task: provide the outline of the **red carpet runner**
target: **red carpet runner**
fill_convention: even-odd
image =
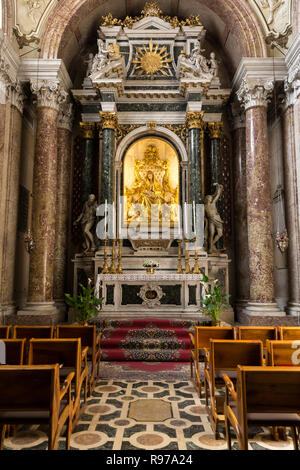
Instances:
[[[102,331],[102,338],[101,345],[103,361],[132,361],[143,362],[147,361],[152,362],[189,362],[190,358],[190,341],[189,334],[193,329],[195,322],[188,320],[148,319],[134,319],[130,320],[101,320],[102,325],[98,324]]]

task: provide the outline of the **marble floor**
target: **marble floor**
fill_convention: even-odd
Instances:
[[[192,382],[185,380],[164,381],[160,380],[128,380],[98,379],[93,395],[88,400],[87,407],[71,437],[71,449],[76,450],[220,450],[226,450],[226,443],[222,432],[219,440],[215,440],[209,422],[205,407],[205,400],[200,400]],[[16,435],[5,440],[5,450],[20,450],[24,449],[41,450],[47,449],[47,438],[44,428],[36,426],[32,426],[27,429],[19,430]],[[252,429],[251,438],[249,442],[249,450],[293,450],[292,440],[288,436],[286,441],[274,441],[268,429],[258,429]],[[60,450],[65,448],[65,440],[61,438],[59,444]],[[237,449],[237,444],[234,439],[233,449]]]

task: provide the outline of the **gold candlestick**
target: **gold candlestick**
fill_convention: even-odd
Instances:
[[[189,252],[187,247],[188,247],[189,240],[185,240],[186,247],[185,248],[185,272],[186,274],[190,274],[191,270],[190,271],[189,258]]]
[[[111,259],[111,264],[109,272],[112,274],[116,274],[115,259],[115,239],[113,239],[112,242]]]
[[[107,259],[107,238],[105,238],[104,243],[104,262],[102,270],[102,274],[107,274],[109,273]]]
[[[199,265],[198,251],[199,250],[195,249],[195,261],[193,271],[194,274],[200,274],[201,272]],[[193,241],[195,244],[197,241],[197,240],[195,237]]]
[[[181,246],[182,242],[181,240],[177,240],[178,246],[178,266],[177,273],[182,274],[183,272],[182,266],[182,262],[181,259],[182,261]]]
[[[122,241],[120,238],[118,241],[118,263],[117,272],[118,274],[122,274],[123,273],[122,264]]]

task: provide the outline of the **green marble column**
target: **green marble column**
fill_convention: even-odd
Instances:
[[[94,142],[94,123],[85,123],[81,122],[80,124],[83,134],[83,155],[82,178],[82,203],[86,202],[89,196],[89,195],[93,193],[93,164]]]
[[[202,161],[203,156],[201,151],[203,147],[201,141],[203,134],[203,128],[204,124],[202,120],[204,112],[188,112],[186,118],[186,125],[189,132],[189,147],[190,169],[190,204],[195,200],[195,204],[199,204],[203,202],[202,171],[203,166]]]
[[[112,112],[100,112],[102,127],[102,151],[101,174],[100,203],[103,205],[106,199],[108,204],[113,203],[114,199],[114,163],[115,141],[115,130],[117,126],[117,117],[116,113]]]

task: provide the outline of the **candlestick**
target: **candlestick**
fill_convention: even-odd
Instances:
[[[104,238],[106,241],[107,237],[107,200],[105,200],[104,217]]]
[[[102,274],[107,274],[109,273],[107,259],[107,238],[105,238],[104,243],[104,262],[102,270]]]
[[[115,239],[113,239],[112,242],[111,259],[111,264],[109,272],[112,274],[116,274],[115,259]]]
[[[182,242],[179,238],[177,241],[178,245],[178,266],[177,273],[181,274],[183,273],[181,257],[181,246]]]
[[[194,275],[195,274],[200,274],[201,272],[199,265],[198,251],[196,247],[195,252],[195,262],[193,270]],[[196,238],[193,240],[196,245],[197,240]]]
[[[193,201],[193,223],[194,227],[193,227],[195,235],[196,235],[196,214],[195,201]]]
[[[122,264],[122,240],[120,239],[118,239],[118,263],[117,272],[118,274],[122,274],[123,273]]]
[[[187,236],[188,234],[188,222],[187,218],[188,220],[187,211],[187,204],[185,201],[184,206],[184,235]]]
[[[190,274],[189,256],[188,246],[189,240],[185,239],[185,245],[186,243],[185,250],[185,272],[186,274]]]

